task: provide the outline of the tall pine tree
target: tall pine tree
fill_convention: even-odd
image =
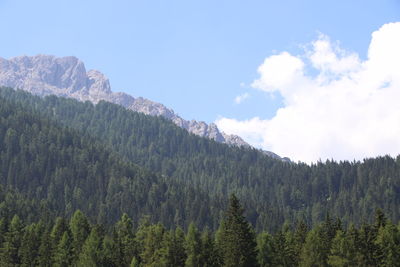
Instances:
[[[244,211],[237,198],[234,194],[232,194],[229,201],[229,206],[227,211],[218,231],[218,248],[223,262],[223,266],[231,267],[235,266],[240,267],[255,266],[257,265],[256,256],[257,256],[256,249],[257,244],[256,244],[254,231],[243,215]]]

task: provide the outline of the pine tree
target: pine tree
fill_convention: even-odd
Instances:
[[[138,247],[140,248],[140,252],[141,264],[144,266],[156,266],[161,263],[163,256],[163,244],[165,229],[161,224],[154,225],[150,225],[146,220],[139,225],[139,228],[136,234],[136,239],[138,243]]]
[[[308,267],[319,266],[323,267],[328,266],[326,260],[327,260],[327,256],[326,252],[327,248],[327,244],[325,242],[326,238],[321,234],[326,231],[322,231],[321,226],[317,226],[309,232],[307,236],[306,241],[303,247],[300,259],[301,259],[299,266],[304,267]]]
[[[65,231],[70,231],[69,228],[67,221],[63,218],[61,217],[57,217],[51,231],[50,236],[52,240],[52,245],[55,250],[57,246],[63,235]]]
[[[222,223],[220,225],[218,237],[218,246],[223,263],[223,266],[227,266],[231,267],[236,266],[257,266],[256,257],[256,246],[255,235],[252,228],[243,215],[244,211],[235,195],[232,194],[229,202],[229,206]]]
[[[221,264],[220,258],[219,258],[214,238],[210,231],[206,229],[202,232],[201,237],[201,258],[200,260],[201,266],[207,267],[216,266],[220,266]]]
[[[56,251],[57,246],[56,245],[53,249],[52,245],[52,240],[48,231],[45,231],[42,235],[41,237],[40,244],[38,251],[38,256],[36,261],[38,266],[45,267],[49,267],[53,266],[53,255]]]
[[[2,251],[2,262],[1,262],[3,266],[11,266],[20,265],[21,261],[19,254],[19,250],[21,245],[22,237],[24,233],[23,230],[23,225],[18,215],[14,215],[10,223],[9,230],[5,235],[4,240]]]
[[[104,266],[114,267],[121,266],[122,259],[120,257],[121,254],[118,252],[115,244],[113,238],[109,237],[110,236],[105,236],[103,240],[102,246],[103,250],[103,262]]]
[[[176,266],[184,266],[187,255],[185,249],[185,235],[183,231],[179,226],[175,230],[174,234],[173,251],[172,249],[173,257],[173,265]]]
[[[36,257],[37,257],[40,244],[41,226],[40,224],[31,224],[25,228],[25,230],[24,234],[22,238],[21,247],[19,251],[19,255],[21,259],[21,266],[34,266],[36,261]]]
[[[296,224],[296,226],[293,238],[294,238],[293,243],[294,241],[294,250],[295,262],[300,262],[300,257],[303,246],[306,240],[307,235],[308,231],[308,227],[304,221],[302,220]]]
[[[183,230],[178,227],[175,231],[171,230],[169,232],[165,232],[163,236],[162,247],[155,253],[159,256],[155,258],[155,264],[158,266],[170,266],[183,267],[185,264],[186,257],[184,245],[185,240],[185,236]]]
[[[77,266],[85,267],[89,267],[94,266],[92,267],[101,266],[103,263],[102,246],[102,241],[103,237],[102,230],[98,227],[93,227],[91,231],[82,248],[82,250],[79,256],[79,259],[77,263]]]
[[[273,258],[274,256],[273,251],[272,236],[270,235],[266,232],[263,232],[257,236],[257,245],[258,251],[257,260],[260,267],[268,267],[273,266]]]
[[[375,243],[377,246],[378,255],[376,255],[379,262],[379,266],[390,267],[388,266],[395,267],[400,266],[400,233],[396,226],[391,223],[386,222],[385,225],[380,227]]]
[[[274,266],[291,266],[295,265],[294,245],[292,233],[287,229],[284,229],[284,232],[280,231],[275,234],[272,239],[273,256],[273,262]]]
[[[132,258],[138,256],[137,248],[136,243],[134,237],[133,229],[133,225],[132,221],[126,213],[124,213],[121,218],[116,224],[115,227],[114,236],[116,248],[116,252],[119,253],[119,257],[117,257],[121,259],[120,265],[124,266],[128,266],[132,260]]]
[[[85,215],[79,210],[77,210],[72,217],[70,221],[70,228],[72,236],[73,243],[73,252],[74,258],[76,261],[81,251],[81,249],[84,243],[90,232],[90,226],[88,221]]]
[[[189,227],[185,242],[185,246],[187,257],[185,264],[185,266],[192,267],[197,267],[201,266],[201,244],[200,235],[198,231],[193,223],[192,222],[189,226]]]
[[[68,231],[65,231],[58,245],[54,255],[54,266],[59,267],[67,267],[72,265],[74,261],[73,248],[73,241]]]
[[[348,267],[354,266],[354,267],[358,266],[357,258],[358,260],[357,250],[350,238],[346,235],[343,231],[339,230],[336,235],[332,242],[330,253],[328,257],[328,264],[334,267],[343,267],[350,266]]]
[[[378,262],[377,253],[378,249],[376,243],[375,245],[376,234],[377,236],[376,228],[370,225],[364,224],[360,228],[358,237],[358,246],[361,257],[360,258],[360,264],[363,266],[377,266],[377,260]]]

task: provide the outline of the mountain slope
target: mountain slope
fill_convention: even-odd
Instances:
[[[154,116],[162,116],[173,121],[174,123],[190,132],[200,136],[210,138],[222,143],[240,146],[249,146],[244,140],[237,136],[225,134],[219,131],[216,125],[212,123],[208,126],[206,123],[193,120],[187,121],[175,114],[174,111],[161,104],[142,98],[134,98],[128,94],[112,92],[109,81],[101,72],[94,70],[86,71],[84,64],[75,57],[69,57],[57,58],[53,56],[43,55],[39,55],[31,57],[25,56],[17,57],[7,60],[0,57],[0,85],[9,87],[22,89],[41,96],[52,94],[59,96],[69,97],[77,99],[81,101],[89,101],[96,103],[102,100],[121,105],[129,109]],[[271,156],[278,156],[271,152]]]
[[[80,209],[90,216],[94,222],[110,225],[120,218],[122,214],[126,213],[137,221],[144,215],[149,215],[153,222],[162,222],[170,227],[177,224],[185,227],[192,221],[200,225],[206,225],[214,229],[223,207],[218,203],[212,204],[208,196],[200,190],[178,183],[173,179],[166,179],[132,163],[128,162],[97,140],[70,128],[62,126],[31,108],[0,97],[0,214],[4,217],[17,213],[28,222],[43,218],[53,219],[57,216],[70,216],[73,211]],[[207,217],[208,213],[216,218]]]
[[[400,217],[400,158],[381,157],[360,162],[328,162],[311,165],[288,163],[266,156],[259,150],[227,146],[208,139],[189,134],[168,120],[130,111],[118,105],[100,101],[97,105],[51,96],[45,98],[35,97],[25,92],[2,88],[0,92],[0,96],[24,107],[30,107],[35,111],[65,126],[75,129],[85,136],[96,138],[125,160],[130,161],[160,174],[167,181],[175,181],[181,186],[194,188],[196,192],[205,192],[210,199],[209,210],[218,219],[219,204],[225,202],[230,193],[235,192],[244,204],[248,218],[258,229],[278,230],[284,222],[292,222],[303,219],[311,225],[316,225],[325,218],[327,211],[333,216],[342,217],[344,223],[352,222],[357,224],[366,219],[372,219],[375,208],[382,208],[393,221],[397,222]],[[180,206],[184,200],[176,198],[176,204],[186,214],[194,211]],[[214,224],[207,219],[198,225]],[[174,206],[170,206],[168,213],[173,213]],[[199,204],[203,201],[195,197]]]

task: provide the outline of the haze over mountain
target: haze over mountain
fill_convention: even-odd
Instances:
[[[217,126],[213,123],[208,124],[202,121],[191,120],[191,121],[186,120],[177,115],[172,109],[166,107],[162,104],[140,97],[135,98],[123,92],[113,92],[108,78],[102,73],[96,70],[92,70],[86,71],[84,63],[77,58],[72,56],[59,58],[51,55],[38,55],[34,56],[21,56],[8,59],[0,58],[0,85],[9,87],[22,89],[37,95],[43,96],[53,94],[59,96],[75,98],[81,101],[89,101],[96,103],[102,100],[121,105],[131,110],[154,116],[162,116],[172,121],[177,125],[196,135],[209,138],[221,143],[239,146],[250,146],[242,138],[236,135],[229,135],[219,130]],[[276,154],[268,151],[264,151],[268,155],[279,158]]]

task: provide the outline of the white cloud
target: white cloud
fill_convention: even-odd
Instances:
[[[249,98],[250,95],[248,93],[244,93],[244,94],[239,95],[235,97],[234,101],[236,104],[240,104],[241,103],[248,98]]]
[[[293,159],[309,162],[321,159],[351,160],[387,154],[394,156],[400,154],[400,22],[383,25],[379,30],[373,33],[366,60],[360,60],[357,54],[345,51],[336,44],[332,43],[327,36],[321,35],[302,56],[294,56],[286,52],[268,57],[258,69],[260,77],[251,84],[255,88],[270,93],[277,92],[282,95],[284,106],[280,108],[272,119],[264,120],[257,117],[246,121],[220,117],[215,123],[226,133],[240,135],[251,144]],[[308,75],[305,69],[311,67],[318,71],[316,75]]]

